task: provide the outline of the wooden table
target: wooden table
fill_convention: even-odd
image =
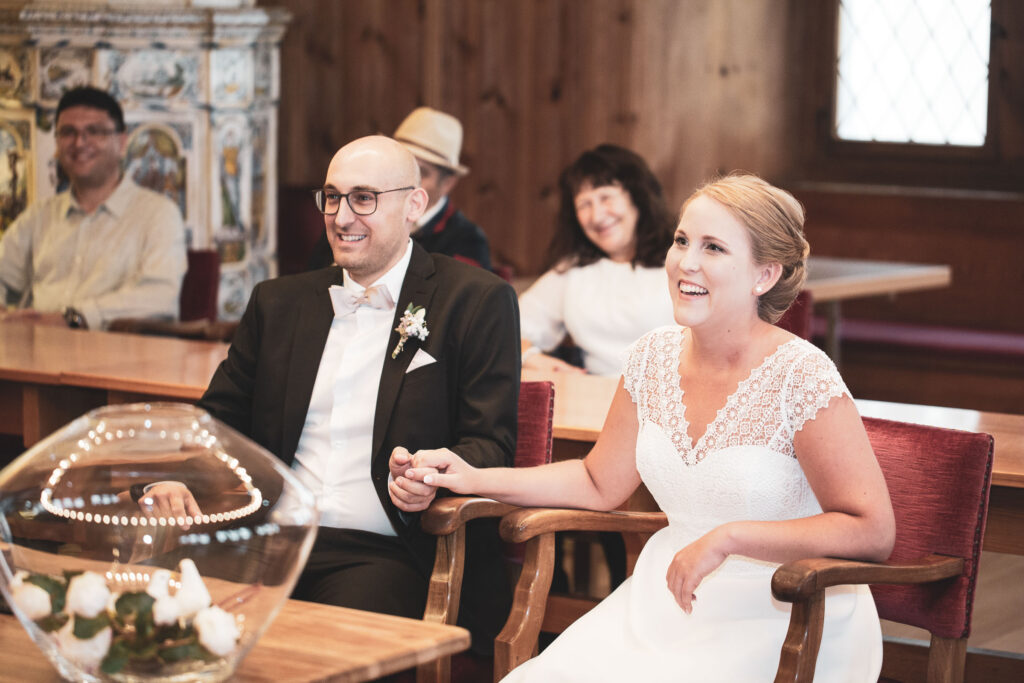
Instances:
[[[268,629],[242,663],[232,680],[251,682],[317,681],[358,682],[371,680],[466,650],[470,644],[470,634],[463,628],[327,605],[289,600]],[[59,676],[14,617],[3,615],[0,619],[0,681],[61,681]]]
[[[814,302],[825,304],[827,312],[826,351],[838,365],[840,358],[841,316],[841,300],[947,287],[952,283],[951,266],[810,256],[807,265],[808,276],[804,288],[811,292]]]
[[[228,345],[221,343],[80,330],[36,325],[19,321],[0,321],[0,433],[22,435],[27,447],[89,409],[104,405],[145,400],[195,401],[201,396],[220,361],[226,356]]]

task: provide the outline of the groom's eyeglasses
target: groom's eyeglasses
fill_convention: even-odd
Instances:
[[[360,189],[345,193],[341,193],[331,189],[319,189],[313,191],[314,199],[318,210],[325,215],[336,215],[340,209],[342,198],[346,200],[352,212],[357,215],[364,216],[373,214],[377,208],[379,195],[392,192],[411,190],[416,188],[412,186],[380,191]]]

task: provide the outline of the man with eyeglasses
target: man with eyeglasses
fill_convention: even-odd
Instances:
[[[74,327],[103,329],[115,318],[138,317],[174,319],[178,316],[181,284],[187,267],[184,226],[177,206],[163,195],[140,187],[122,173],[121,163],[126,143],[123,112],[116,100],[107,93],[89,86],[67,91],[57,104],[55,129],[58,163],[69,181],[69,189],[33,205],[13,223],[0,240],[0,312],[11,303],[18,308],[3,317]]]
[[[449,196],[461,178],[470,170],[459,161],[463,135],[462,125],[454,116],[428,107],[419,107],[407,116],[395,131],[394,138],[408,149],[415,157],[421,172],[421,185],[428,195],[428,206],[412,229],[412,236],[429,252],[444,254],[470,264],[490,270],[492,266],[488,240],[483,230],[456,208]],[[326,239],[320,238],[309,261],[309,268],[319,268],[333,265],[333,254]]]
[[[255,287],[225,361],[220,365],[199,405],[280,457],[316,494],[321,512],[319,535],[293,597],[421,619],[434,557],[434,538],[419,529],[419,513],[435,498],[436,489],[403,477],[413,452],[448,447],[481,467],[510,465],[515,449],[520,366],[517,299],[512,288],[497,276],[443,255],[429,253],[410,237],[410,229],[429,203],[414,156],[391,137],[371,136],[347,144],[331,160],[323,187],[311,198],[323,215],[326,234],[337,266],[265,281]],[[511,598],[495,524],[482,521],[471,525],[460,622],[473,632],[474,649],[487,653],[508,612]],[[169,514],[195,514],[194,500],[171,484],[147,490],[151,501]]]

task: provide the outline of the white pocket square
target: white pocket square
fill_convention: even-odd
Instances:
[[[406,374],[421,367],[437,362],[435,361],[437,360],[421,348],[417,350],[417,351],[406,370]]]

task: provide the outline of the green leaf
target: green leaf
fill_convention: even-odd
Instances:
[[[188,643],[186,644],[178,645],[162,648],[159,653],[159,657],[165,662],[170,663],[195,659],[206,659],[205,650],[196,643]]]
[[[37,626],[45,632],[53,632],[58,630],[66,624],[69,618],[67,614],[61,613],[56,614],[51,614],[36,620],[35,622]]]
[[[151,659],[157,655],[160,647],[158,642],[152,641],[139,641],[131,643],[127,648],[132,659],[141,660]]]
[[[74,621],[73,632],[74,636],[80,639],[87,639],[91,638],[108,626],[110,625],[110,619],[106,613],[101,613],[93,618],[85,618],[80,616],[76,616]]]
[[[66,585],[58,580],[42,574],[32,573],[24,580],[45,590],[50,596],[51,602],[51,612],[55,614],[63,611],[66,598]]]
[[[140,617],[151,617],[152,607],[155,601],[153,597],[144,592],[139,591],[137,592],[127,592],[121,595],[115,602],[115,611],[120,618],[125,621],[134,621],[138,622]]]
[[[171,624],[162,625],[155,628],[155,640],[160,642],[177,641],[188,639],[194,641],[198,638],[193,626],[189,625],[181,627],[177,621]]]
[[[117,673],[122,670],[130,658],[130,654],[127,645],[122,641],[115,641],[111,646],[101,663],[100,669],[103,673],[110,674]]]

